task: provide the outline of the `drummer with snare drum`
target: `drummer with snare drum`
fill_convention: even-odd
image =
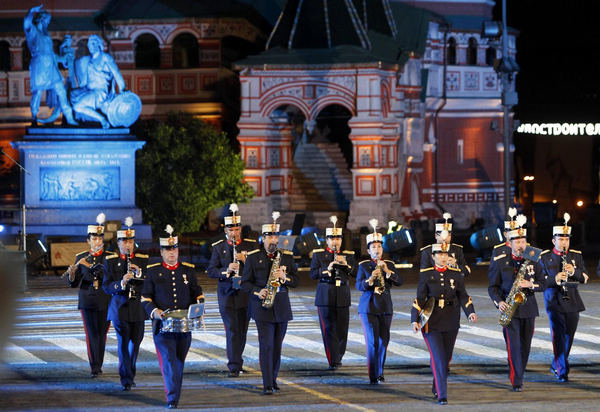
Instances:
[[[164,233],[159,239],[162,262],[149,265],[142,291],[142,302],[153,323],[152,331],[166,391],[167,407],[171,410],[177,408],[181,392],[184,364],[185,359],[191,344],[191,333],[187,327],[181,331],[165,326],[174,324],[168,313],[178,313],[182,310],[187,310],[192,304],[205,302],[202,289],[197,283],[194,264],[179,261],[178,244],[178,237],[173,235],[173,228],[168,224]]]
[[[471,322],[476,322],[477,320],[472,301],[464,286],[464,277],[460,269],[448,266],[449,257],[448,252],[450,245],[445,242],[448,233],[444,229],[441,233],[441,243],[432,244],[432,255],[434,262],[434,266],[421,269],[420,273],[416,299],[413,304],[411,316],[413,330],[416,334],[420,328],[431,355],[430,360],[433,379],[432,391],[439,404],[443,405],[447,404],[447,383],[448,367],[452,354],[459,327],[461,306]]]

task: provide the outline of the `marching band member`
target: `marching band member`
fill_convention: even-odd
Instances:
[[[104,357],[107,333],[111,323],[107,318],[108,307],[111,298],[103,289],[103,266],[106,258],[112,254],[104,250],[104,228],[105,216],[103,212],[96,217],[97,225],[88,225],[87,232],[87,241],[91,250],[82,252],[76,255],[75,263],[69,267],[65,273],[68,277],[68,286],[74,288],[79,288],[78,308],[82,315],[86,337],[88,356],[91,369],[91,377],[95,378],[102,373],[102,368]]]
[[[430,353],[430,366],[434,377],[432,391],[439,404],[447,405],[447,386],[448,368],[452,355],[456,338],[460,327],[460,306],[471,321],[476,323],[477,319],[472,301],[464,286],[464,276],[459,268],[451,267],[448,264],[450,258],[448,252],[451,248],[451,244],[444,242],[448,232],[442,231],[440,235],[440,243],[433,244],[431,248],[434,266],[421,269],[417,291],[417,296],[413,304],[411,315],[412,328],[415,333],[421,330]],[[420,324],[419,316],[429,298],[433,304],[428,323],[424,325]]]
[[[245,347],[249,320],[248,310],[249,296],[245,291],[241,290],[241,276],[248,252],[256,249],[256,243],[253,239],[241,239],[241,217],[238,213],[238,204],[231,204],[230,209],[233,215],[224,217],[226,241],[220,240],[213,244],[213,249],[207,271],[209,277],[218,279],[218,285],[217,292],[219,309],[226,333],[226,348],[228,360],[229,377],[238,377],[243,370],[243,360],[242,355]]]
[[[276,211],[272,213],[274,223],[262,225],[263,248],[249,253],[244,266],[242,282],[242,289],[250,295],[249,314],[255,321],[258,333],[259,347],[259,357],[263,383],[263,395],[271,395],[280,389],[277,383],[277,378],[280,366],[282,344],[287,328],[288,321],[292,320],[292,312],[288,292],[288,287],[296,287],[298,280],[296,266],[291,252],[286,250],[278,250],[279,230],[280,226],[276,221],[280,213]]]
[[[351,303],[351,296],[349,283],[350,277],[356,275],[356,264],[354,258],[354,251],[341,251],[342,237],[342,228],[336,228],[337,216],[331,216],[330,220],[333,224],[333,228],[326,228],[326,235],[327,249],[314,249],[310,270],[311,278],[319,281],[316,292],[315,305],[318,309],[321,331],[326,355],[330,370],[334,370],[341,366],[347,343],[349,320],[349,307]]]
[[[173,228],[168,224],[163,235],[159,240],[162,262],[149,265],[145,281],[143,285],[141,301],[153,324],[153,337],[164,382],[168,409],[173,409],[177,408],[181,393],[184,363],[191,344],[191,332],[161,332],[162,321],[165,315],[162,313],[168,310],[188,309],[191,304],[204,301],[202,289],[197,283],[194,265],[179,260],[178,237],[173,235]]]
[[[109,256],[105,259],[104,268],[103,290],[112,297],[108,312],[108,320],[112,321],[118,339],[119,374],[123,391],[128,391],[135,385],[136,363],[140,346],[144,336],[144,322],[147,317],[140,300],[142,287],[148,260],[148,255],[134,252],[135,244],[135,230],[131,228],[134,220],[128,216],[125,220],[126,229],[117,231],[117,243],[120,254]]]
[[[581,252],[577,250],[570,249],[570,239],[572,227],[567,225],[571,217],[565,212],[563,221],[553,227],[553,235],[552,242],[555,248],[543,252],[541,258],[541,264],[544,269],[546,277],[546,288],[544,292],[544,299],[551,329],[554,354],[550,369],[559,382],[567,382],[570,369],[568,359],[579,320],[579,312],[584,311],[585,307],[579,294],[577,284],[580,283],[585,284],[589,280]]]
[[[523,376],[528,360],[534,331],[535,319],[539,314],[534,292],[543,291],[545,287],[543,272],[540,265],[536,263],[529,263],[524,277],[518,284],[527,297],[526,301],[517,308],[510,323],[502,329],[507,348],[509,365],[509,376],[514,392],[522,392]],[[488,289],[489,295],[501,313],[506,311],[509,307],[505,300],[513,286],[517,274],[524,260],[523,253],[527,245],[526,240],[526,230],[523,226],[528,219],[523,215],[518,215],[516,219],[516,229],[509,231],[508,236],[511,249],[510,254],[503,253],[494,257],[495,265],[490,267],[488,275],[490,283]]]
[[[402,279],[393,262],[388,260],[382,260],[383,251],[382,242],[382,234],[376,232],[378,220],[373,218],[369,222],[375,231],[366,237],[368,252],[371,259],[360,262],[359,264],[356,282],[356,288],[363,292],[360,298],[358,310],[363,326],[366,344],[368,373],[371,385],[384,381],[383,372],[387,348],[390,338],[390,330],[393,314],[393,306],[390,292],[391,286],[398,286],[402,285]]]
[[[441,219],[438,220],[435,225],[435,239],[437,244],[441,243],[441,234],[443,230],[448,234],[445,242],[449,244],[448,257],[448,265],[451,267],[456,267],[460,269],[461,272],[465,277],[471,273],[471,269],[466,263],[463,251],[463,246],[455,243],[451,243],[452,237],[452,229],[453,223],[449,220],[452,218],[451,214],[446,212]],[[434,265],[432,249],[433,244],[421,248],[421,260],[420,267],[421,269],[431,267]]]

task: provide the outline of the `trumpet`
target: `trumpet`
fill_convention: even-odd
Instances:
[[[238,268],[230,273],[232,277],[232,289],[237,290],[241,289],[241,278],[239,275],[239,260],[238,262],[237,257],[236,244],[237,240],[235,236],[233,236],[232,243],[233,253],[233,257],[232,262],[237,262],[238,264]]]

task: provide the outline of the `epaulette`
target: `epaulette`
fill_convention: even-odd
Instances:
[[[245,238],[242,240],[249,242],[257,242],[255,239]]]
[[[322,248],[318,248],[320,249],[313,249],[312,253],[315,253],[322,252],[325,250]]]
[[[432,268],[434,267],[428,267],[426,268],[422,268],[421,267],[420,272],[424,272],[430,270],[434,269]]]
[[[463,246],[459,244],[453,243],[452,244],[452,245],[462,248],[463,248]]]
[[[420,249],[420,251],[422,251],[427,248],[431,247],[432,245],[431,244],[426,246],[425,246]]]
[[[288,250],[283,250],[283,252],[282,250],[283,254],[289,255],[293,255],[293,252]]]
[[[191,263],[185,262],[181,262],[182,265],[189,267],[195,268],[195,265]]]
[[[105,259],[107,260],[112,259],[119,257],[116,255],[109,255],[108,257],[107,255]]]
[[[452,271],[461,272],[461,270],[457,268],[451,267],[448,266],[447,269]]]
[[[355,253],[355,251],[345,250],[341,252],[344,253],[354,255]]]
[[[503,246],[507,244],[505,243],[501,243],[496,245],[495,244],[494,249],[495,249]]]
[[[253,250],[247,253],[248,256],[252,254],[256,253],[260,251],[260,249],[257,249]]]
[[[506,253],[504,253],[500,255],[494,257],[494,261],[497,261],[498,260],[506,257]]]
[[[154,263],[146,266],[148,267],[146,268],[149,268],[161,265],[161,262],[156,262],[158,263]]]
[[[582,254],[582,252],[578,250],[570,249],[569,248],[569,252],[577,253],[578,254]]]
[[[145,258],[145,259],[149,258],[149,255],[140,253],[136,253],[135,255],[136,257]]]
[[[90,251],[86,250],[83,250],[85,251],[82,251],[78,253],[77,253],[76,257],[77,256],[81,255]]]
[[[360,262],[359,261],[359,265],[365,263],[365,262],[369,262],[370,260],[371,259],[368,259],[364,260]]]
[[[548,250],[545,250],[540,253],[540,256],[550,252],[549,248]]]
[[[213,243],[212,244],[213,247],[218,244],[224,241],[223,240],[222,238],[221,240],[219,240]]]

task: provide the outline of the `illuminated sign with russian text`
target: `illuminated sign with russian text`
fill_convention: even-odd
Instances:
[[[517,128],[517,133],[531,134],[556,136],[565,135],[572,135],[591,136],[600,135],[600,123],[524,123]]]

